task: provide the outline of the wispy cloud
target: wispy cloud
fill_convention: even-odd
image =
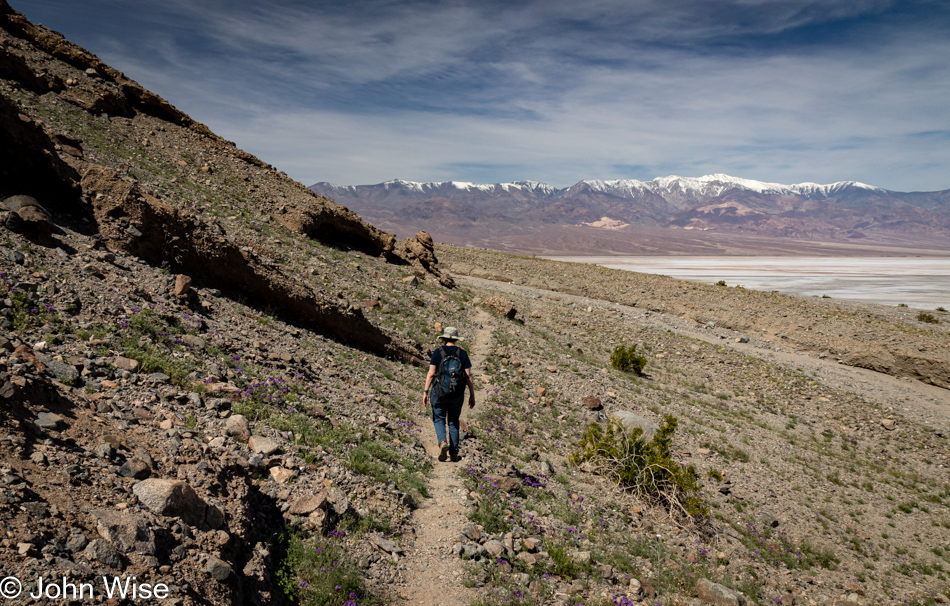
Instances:
[[[740,0],[697,2],[688,0],[420,1],[359,0],[352,2],[172,0],[129,3],[116,0],[88,0],[79,7],[68,0],[33,0],[19,9],[82,44],[228,138],[305,182],[370,183],[387,179],[497,181],[529,178],[563,186],[582,178],[648,178],[671,173],[725,172],[758,179],[783,182],[857,180],[894,189],[950,189],[950,151],[942,134],[950,129],[950,6],[928,0]]]

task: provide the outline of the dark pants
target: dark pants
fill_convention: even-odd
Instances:
[[[432,400],[432,415],[437,438],[439,444],[446,440],[446,421],[448,424],[448,429],[449,447],[450,453],[454,455],[458,453],[459,447],[459,420],[464,402],[464,394],[463,397],[456,400],[442,401]]]

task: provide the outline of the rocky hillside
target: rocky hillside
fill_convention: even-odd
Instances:
[[[682,283],[666,279],[468,249],[436,247],[424,232],[401,242],[218,137],[81,48],[26,20],[0,0],[0,521],[0,593],[14,602],[60,603],[64,596],[118,604],[156,597],[170,604],[589,604],[897,604],[946,602],[950,536],[946,313],[923,322],[911,309],[894,311]],[[461,463],[438,463],[431,424],[420,406],[426,356],[446,324],[458,326],[475,363],[477,407],[466,411]],[[582,443],[615,417],[661,438],[650,442],[655,474],[675,474],[675,483],[626,482],[603,458],[583,458]],[[641,374],[615,369],[610,355],[618,345],[635,346],[645,363]]]

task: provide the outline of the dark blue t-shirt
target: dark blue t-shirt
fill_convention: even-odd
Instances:
[[[458,350],[458,355],[461,362],[463,370],[472,368],[470,359],[466,351],[457,346],[441,346],[434,350],[430,361],[430,365],[434,365],[438,371],[442,358],[442,351],[443,347],[447,353],[451,354]],[[456,386],[455,391],[442,397],[443,400],[449,400],[463,397],[467,381],[461,381]]]

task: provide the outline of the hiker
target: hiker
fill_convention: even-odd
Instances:
[[[445,462],[449,455],[454,463],[459,461],[459,420],[464,402],[464,392],[466,385],[469,390],[469,408],[474,408],[475,404],[474,386],[471,375],[471,362],[467,352],[456,344],[462,340],[456,327],[446,327],[443,334],[438,337],[443,344],[433,352],[425,384],[423,404],[423,409],[431,403],[433,420],[440,451],[438,459]],[[448,440],[446,434],[446,421],[448,421]]]

